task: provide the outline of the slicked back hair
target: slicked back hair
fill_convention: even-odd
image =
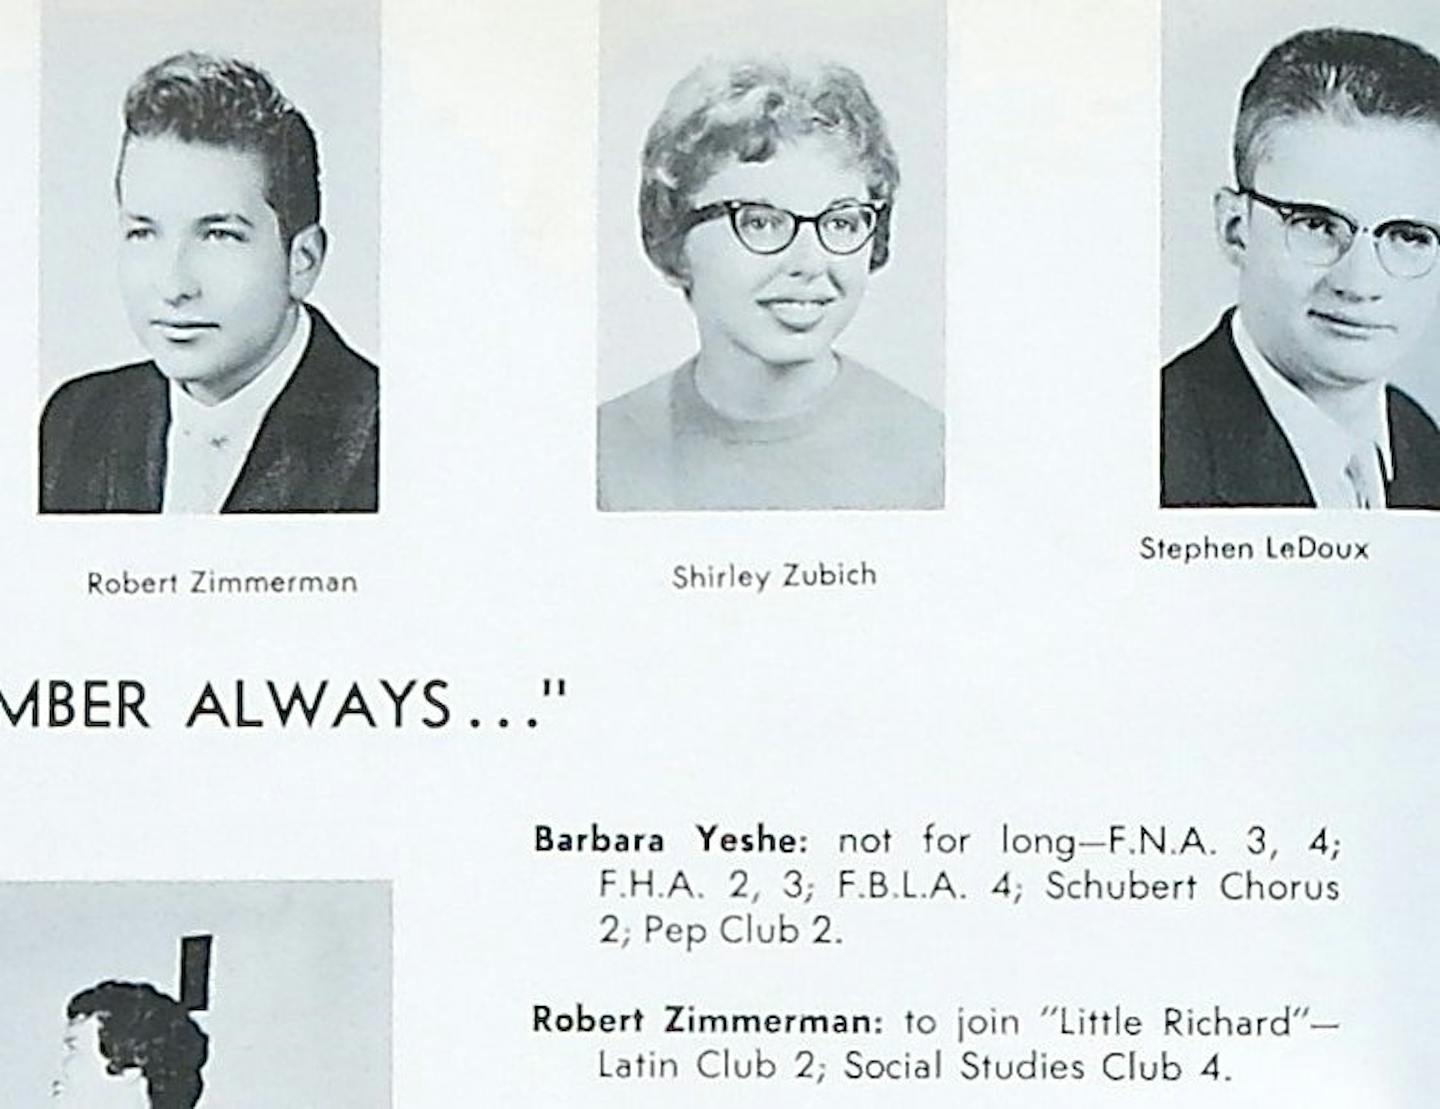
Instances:
[[[1234,132],[1233,158],[1236,181],[1241,188],[1253,188],[1255,169],[1264,156],[1267,139],[1276,124],[1312,116],[1325,116],[1349,123],[1366,118],[1430,124],[1440,128],[1440,60],[1413,43],[1387,35],[1332,27],[1299,32],[1270,50],[1243,89]]]
[[[297,232],[321,221],[318,152],[314,133],[302,113],[291,104],[262,70],[235,59],[188,51],[168,58],[145,71],[127,92],[124,105],[124,137],[116,175],[117,197],[126,148],[133,139],[166,136],[188,143],[197,143],[258,154],[263,165],[266,201],[276,214],[283,246],[287,249]]]

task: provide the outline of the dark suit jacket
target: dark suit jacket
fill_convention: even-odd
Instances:
[[[313,333],[294,375],[268,411],[222,511],[274,513],[371,512],[377,508],[378,438],[378,372],[374,365],[346,346],[319,310],[309,307]],[[40,430],[41,513],[160,512],[162,505],[170,414],[168,383],[152,361],[86,375],[60,386],[45,408]]]
[[[1294,452],[1242,362],[1231,333],[1232,308],[1203,342],[1177,357],[1162,370],[1161,445],[1161,507],[1314,507],[1315,503]],[[1407,394],[1387,385],[1386,394],[1395,477],[1385,490],[1388,507],[1440,509],[1440,430]]]

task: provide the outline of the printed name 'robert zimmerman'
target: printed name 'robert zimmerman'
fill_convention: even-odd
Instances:
[[[358,593],[360,588],[356,575],[320,573],[275,573],[225,574],[206,568],[151,575],[134,574],[127,569],[114,574],[93,571],[87,572],[85,591],[87,596],[205,595],[312,594]]]

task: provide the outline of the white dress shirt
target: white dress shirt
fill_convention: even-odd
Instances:
[[[1345,427],[1325,412],[1269,363],[1253,340],[1238,310],[1232,320],[1233,339],[1246,369],[1293,450],[1317,507],[1329,509],[1383,508],[1384,504],[1385,482],[1393,478],[1393,459],[1384,382],[1374,385],[1374,401],[1359,432]]]
[[[205,514],[219,512],[240,474],[264,418],[297,369],[311,336],[310,314],[301,308],[294,333],[280,352],[260,374],[232,396],[214,405],[205,405],[191,397],[181,385],[172,379],[169,384],[170,423],[167,438],[163,511],[168,514]]]

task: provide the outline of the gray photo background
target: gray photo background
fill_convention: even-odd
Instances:
[[[80,990],[106,979],[147,981],[174,997],[178,991],[179,940],[184,934],[213,934],[209,1009],[196,1017],[211,1039],[202,1105],[305,1109],[315,1106],[380,1109],[391,1104],[391,941],[389,884],[377,882],[182,882],[68,883],[0,883],[0,996],[6,1000],[0,1048],[0,1105],[43,1105],[59,1065],[66,1001]]]
[[[311,300],[324,309],[351,346],[379,361],[380,0],[207,0],[202,4],[180,4],[170,0],[42,0],[41,15],[40,392],[43,398],[65,379],[147,357],[125,320],[117,285],[116,260],[117,231],[113,179],[122,130],[124,92],[146,67],[189,48],[233,55],[264,69],[316,130],[321,162],[322,220],[331,235],[325,267]]]
[[[1211,215],[1211,196],[1220,185],[1233,185],[1230,150],[1234,117],[1243,85],[1268,49],[1297,31],[1312,27],[1337,26],[1394,34],[1440,55],[1440,9],[1430,0],[1265,0],[1211,0],[1207,3],[1170,1],[1162,6],[1162,146],[1161,361],[1166,361],[1201,340],[1214,326],[1221,312],[1234,301],[1234,272],[1217,245]],[[1395,380],[1435,416],[1440,416],[1440,321],[1438,317],[1430,336],[1395,376]]]
[[[889,263],[873,275],[858,315],[836,343],[839,349],[945,411],[946,176],[946,9],[943,0],[901,0],[884,4],[798,0],[778,6],[765,0],[735,0],[721,4],[677,4],[662,0],[601,0],[600,15],[598,397],[603,402],[676,368],[698,349],[693,318],[680,291],[665,281],[644,255],[636,212],[641,148],[646,134],[674,83],[709,56],[794,54],[831,59],[851,66],[861,75],[885,118],[901,167]]]

